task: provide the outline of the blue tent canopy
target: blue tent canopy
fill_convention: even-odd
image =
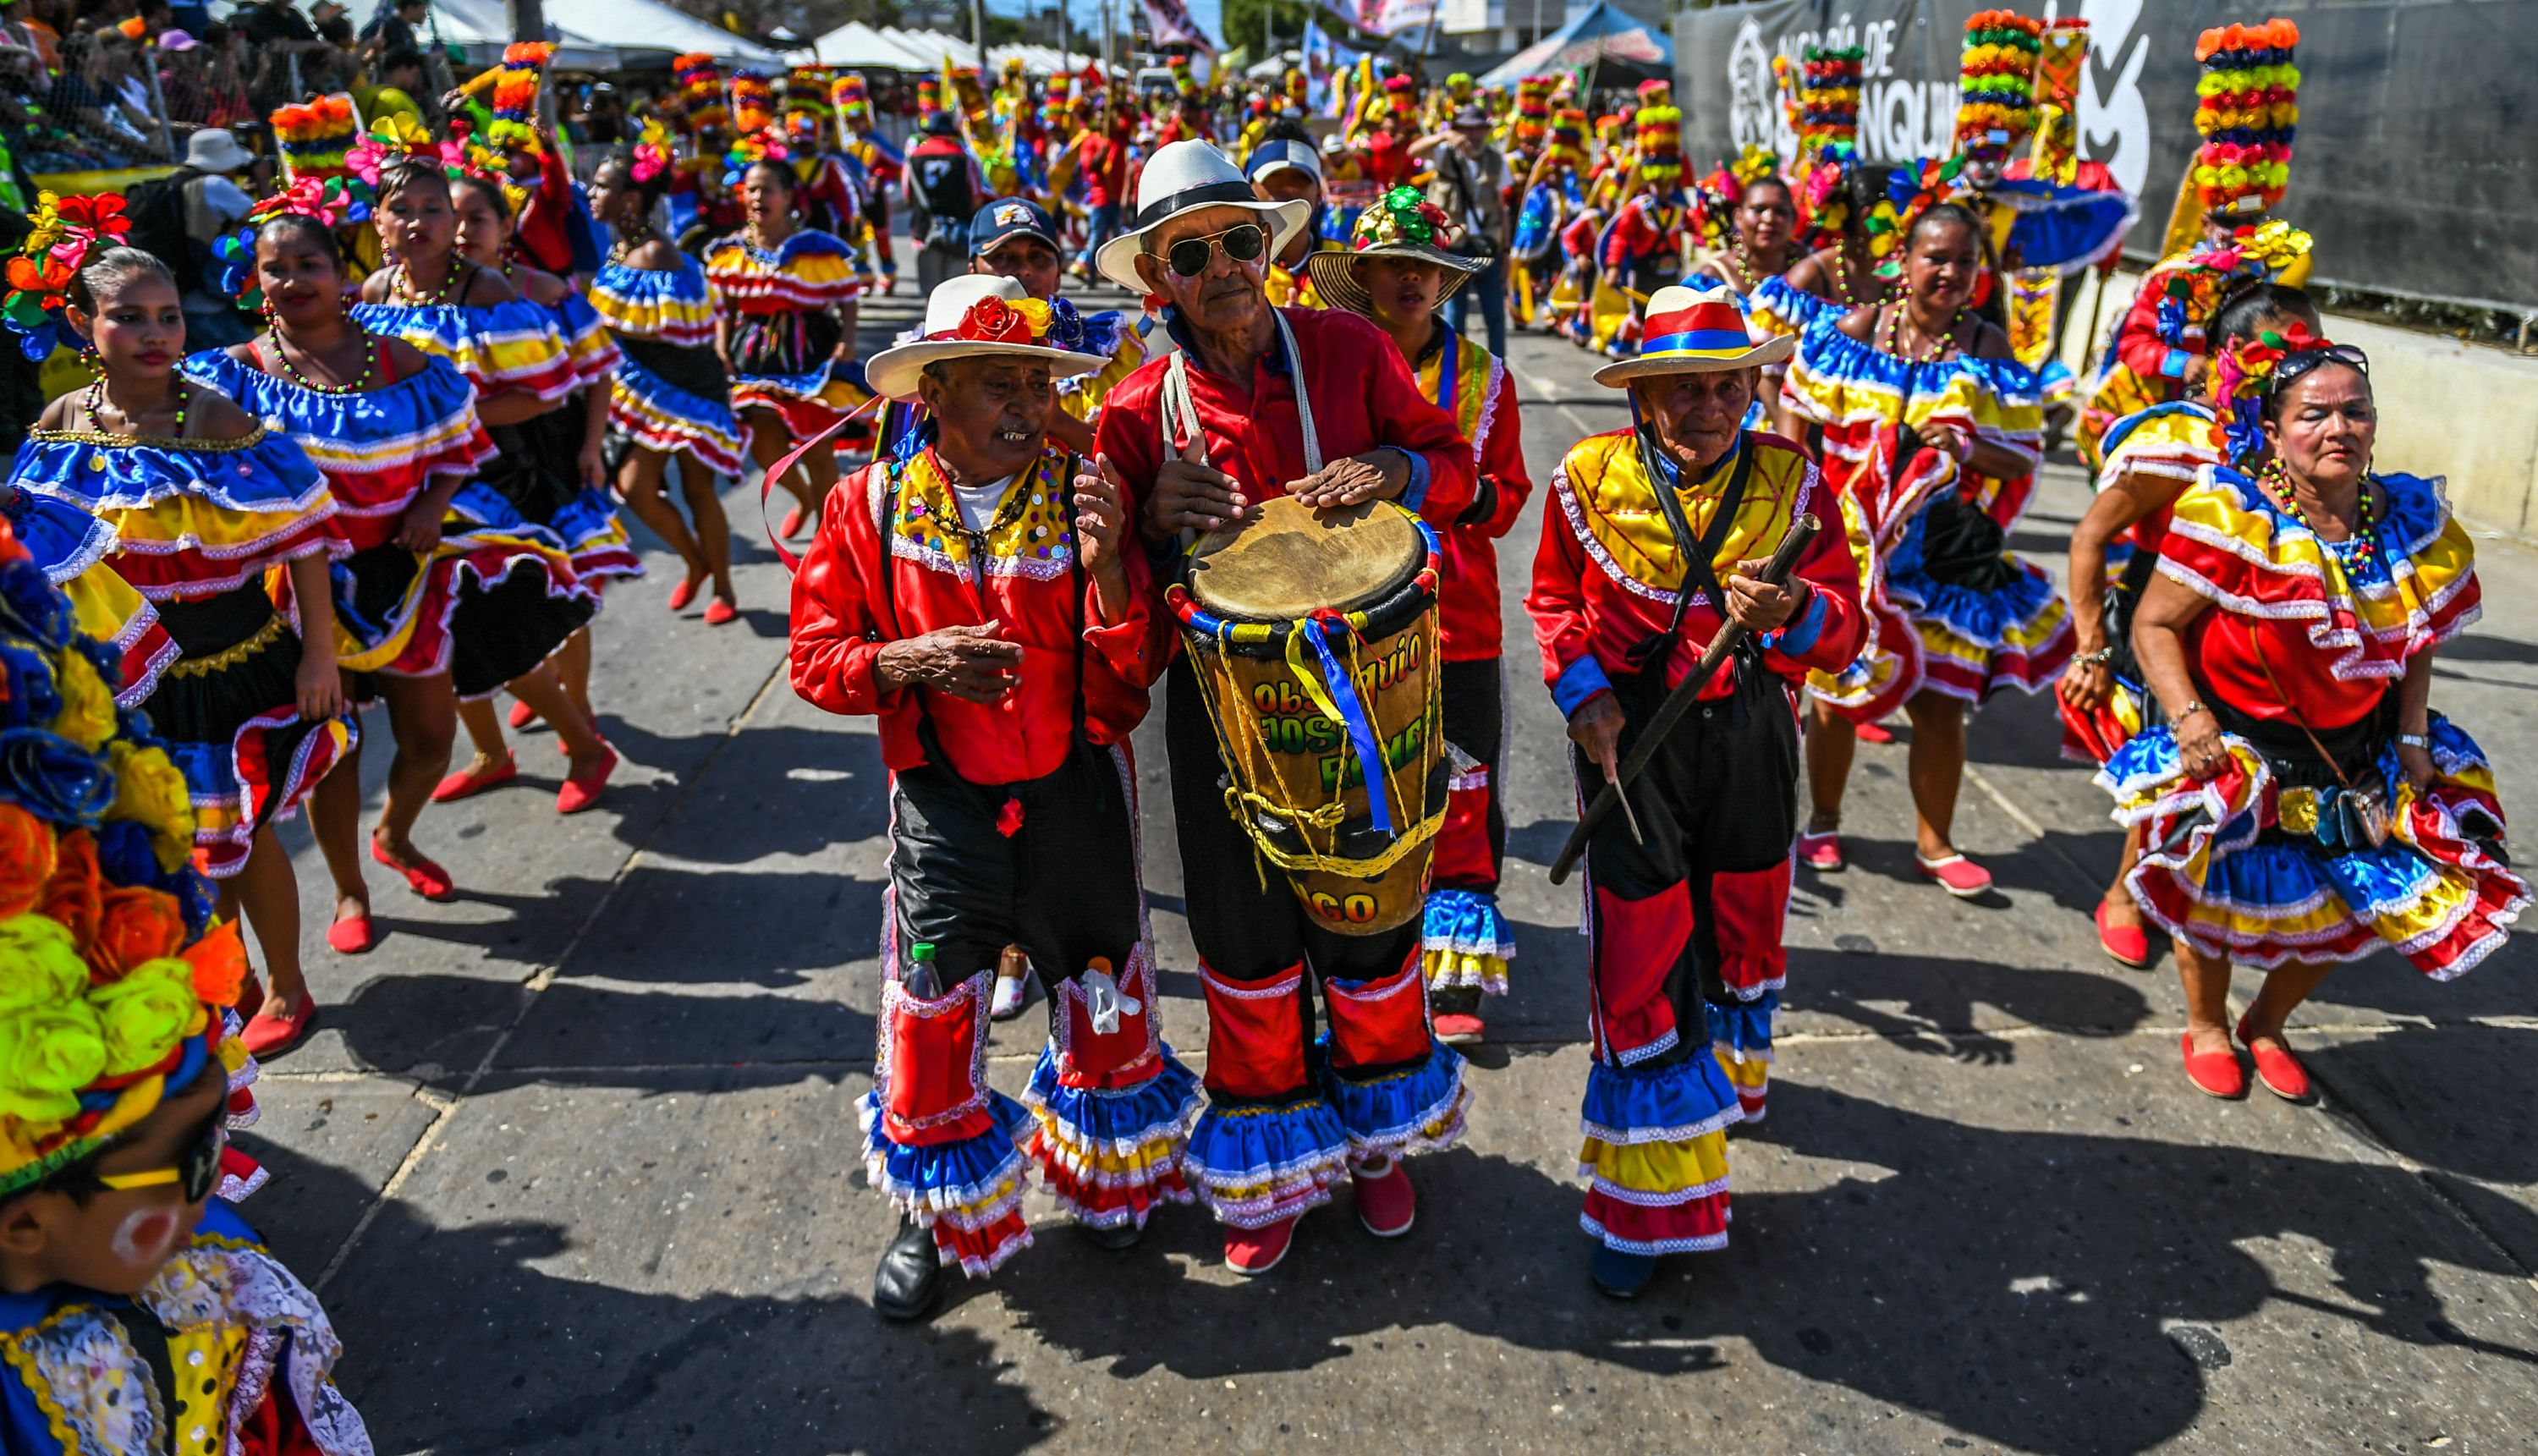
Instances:
[[[1673,63],[1673,45],[1666,33],[1604,0],[1599,0],[1557,32],[1521,51],[1478,80],[1480,86],[1509,88],[1525,76],[1585,70],[1601,65],[1615,65],[1670,73]]]

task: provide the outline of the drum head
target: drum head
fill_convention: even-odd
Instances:
[[[1425,541],[1408,512],[1388,500],[1368,501],[1353,507],[1316,510],[1283,495],[1264,503],[1255,519],[1209,533],[1199,541],[1187,582],[1196,601],[1220,617],[1248,622],[1295,622],[1319,609],[1354,610],[1379,600],[1406,582],[1425,562]]]

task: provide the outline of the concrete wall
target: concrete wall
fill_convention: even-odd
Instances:
[[[2324,320],[2328,338],[2361,347],[2371,358],[2374,396],[2381,413],[2375,460],[2381,468],[2425,476],[2445,475],[2452,508],[2471,525],[2538,542],[2538,359],[2331,313]],[[2106,282],[2095,338],[2087,336],[2092,294],[2084,287],[2063,341],[2063,359],[2085,380],[2086,366],[2132,298],[2139,277],[2121,272]]]

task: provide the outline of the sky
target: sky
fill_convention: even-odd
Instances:
[[[1221,0],[1187,0],[1193,17],[1210,35],[1222,39]],[[1097,0],[1066,0],[1068,11],[1075,24],[1089,34],[1098,35],[1100,31],[1100,8]],[[1022,0],[988,0],[990,10],[999,15],[1021,16],[1026,8]],[[1112,0],[1114,24],[1124,30],[1130,25],[1130,10],[1139,0]],[[1039,3],[1035,0],[1034,11],[1041,13],[1054,6],[1055,0]]]

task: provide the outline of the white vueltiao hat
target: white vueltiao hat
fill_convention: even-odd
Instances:
[[[1193,139],[1175,142],[1159,149],[1145,164],[1138,188],[1137,207],[1127,230],[1104,244],[1096,255],[1097,270],[1108,281],[1141,296],[1153,291],[1138,273],[1136,259],[1145,251],[1146,237],[1157,228],[1176,216],[1209,207],[1233,206],[1270,215],[1268,256],[1275,257],[1310,218],[1311,204],[1301,199],[1283,203],[1260,201],[1240,169],[1225,154],[1207,142]]]
[[[1002,355],[1048,361],[1052,377],[1070,377],[1097,370],[1108,362],[1102,356],[1038,343],[1023,342],[984,333],[1011,334],[1021,313],[1014,306],[1029,301],[1020,283],[1005,277],[974,274],[956,276],[937,286],[929,296],[920,339],[885,350],[867,363],[866,378],[874,393],[902,401],[916,398],[918,381],[926,364],[951,359]],[[1033,329],[1027,319],[1019,324],[1023,340],[1047,337],[1044,329]],[[991,301],[1003,307],[979,311],[979,305]]]

